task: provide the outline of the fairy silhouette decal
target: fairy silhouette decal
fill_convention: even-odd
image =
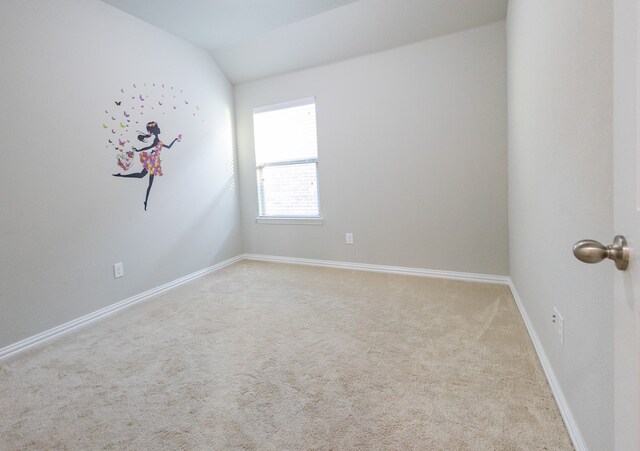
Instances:
[[[112,175],[117,177],[142,179],[149,174],[149,180],[144,203],[144,209],[147,210],[148,201],[150,192],[155,176],[163,176],[161,161],[161,152],[163,148],[171,148],[176,141],[180,142],[182,138],[181,133],[168,145],[163,143],[159,137],[161,130],[156,122],[148,122],[146,126],[147,133],[138,135],[138,140],[144,143],[153,136],[153,142],[149,145],[139,149],[132,147],[133,152],[140,152],[140,161],[142,164],[142,171],[136,173],[126,174],[117,173]],[[133,155],[130,150],[126,155],[129,161],[127,163],[119,161],[119,166],[126,170],[131,166],[130,161]]]

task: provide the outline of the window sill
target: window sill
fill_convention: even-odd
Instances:
[[[323,225],[324,217],[272,217],[260,216],[256,218],[256,223],[263,224],[270,224],[293,225]]]

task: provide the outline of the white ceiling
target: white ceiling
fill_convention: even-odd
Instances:
[[[110,4],[202,47],[211,53],[232,83],[237,84],[265,77],[351,58],[494,22],[505,18],[508,0],[180,0],[102,0]]]

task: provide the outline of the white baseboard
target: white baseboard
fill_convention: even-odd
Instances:
[[[576,451],[589,451],[577,423],[549,360],[546,355],[544,348],[529,317],[522,301],[513,282],[510,279],[509,284],[514,299],[522,317],[539,359],[562,417],[570,438]]]
[[[483,274],[460,272],[393,266],[389,266],[359,263],[322,260],[254,254],[244,254],[244,259],[251,260],[284,263],[315,266],[385,273],[437,278],[481,282],[509,285],[511,279],[506,276],[489,275]]]
[[[199,277],[200,277],[244,259],[317,266],[388,273],[471,281],[505,284],[509,284],[509,278],[504,276],[497,276],[469,273],[465,273],[402,267],[331,261],[251,254],[242,254],[212,266],[198,271],[126,299],[35,335],[0,349],[0,360],[4,359],[80,328],[130,306],[150,299]]]
[[[232,264],[243,259],[242,254],[214,265],[195,272],[175,280],[126,299],[86,315],[10,345],[0,349],[0,360],[4,359],[72,331],[80,328],[130,306],[148,300],[176,287]]]

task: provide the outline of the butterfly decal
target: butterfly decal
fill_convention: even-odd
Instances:
[[[159,101],[158,103],[161,107],[163,104],[163,103]]]
[[[116,133],[114,129],[111,130],[112,134],[115,134]]]
[[[124,116],[126,117],[130,117],[130,116],[125,110],[124,112]]]
[[[113,120],[117,119],[113,116],[111,116],[111,119]]]
[[[125,128],[127,126],[121,122],[119,123],[121,124],[119,124],[121,128]]]
[[[118,106],[120,106],[122,102],[120,101],[115,101],[115,104]]]
[[[124,93],[124,89],[121,88],[121,93]]]
[[[136,88],[136,84],[134,82],[133,87]]]
[[[118,142],[120,146],[124,146],[126,143],[127,142],[120,139],[118,139]]]
[[[185,100],[185,104],[189,104],[189,102]]]
[[[109,126],[105,124],[101,125],[103,126],[103,128],[107,129],[108,127]]]
[[[141,95],[140,94],[139,98],[142,102],[143,101],[145,100],[143,96]]]

